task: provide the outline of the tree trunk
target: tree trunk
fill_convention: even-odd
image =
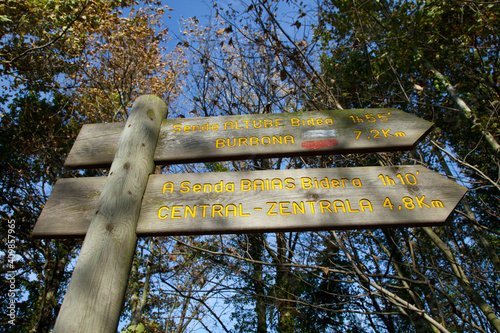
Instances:
[[[141,297],[139,297],[139,288],[137,288],[131,298],[132,311],[130,325],[135,325],[139,324],[142,316],[142,312],[147,300],[149,293],[149,282],[151,275],[151,261],[149,260],[147,264],[145,280]],[[149,238],[149,249],[150,257],[152,256],[153,246],[153,242],[151,238]],[[140,262],[133,266],[133,270],[137,271],[138,266],[140,266]],[[135,304],[132,304],[133,299],[136,301]]]
[[[486,317],[496,331],[500,333],[500,320],[491,307],[472,286],[466,276],[461,267],[455,259],[451,250],[439,237],[432,229],[431,227],[423,227],[422,229],[429,237],[435,245],[439,248],[451,265],[452,270],[460,285],[461,285],[470,301],[476,304]]]
[[[45,258],[47,262],[53,260],[55,261],[55,270],[53,267],[50,271],[44,266],[44,273],[45,275],[43,292],[40,296],[40,308],[35,322],[29,332],[46,333],[50,332],[55,320],[54,315],[55,313],[57,316],[58,308],[57,293],[64,279],[66,265],[71,254],[71,247],[74,245],[65,245],[62,241],[56,240],[53,245],[57,248],[56,253],[56,258],[49,258],[48,256]],[[46,246],[49,247],[48,243]]]
[[[276,233],[277,243],[277,250],[278,254],[277,259],[276,286],[275,286],[277,301],[277,309],[279,314],[278,329],[279,333],[295,333],[295,307],[294,286],[292,280],[291,266],[283,265],[289,261],[286,241],[286,237],[284,233]]]
[[[396,306],[397,306],[400,311],[404,313],[404,307],[421,315],[422,315],[424,319],[437,328],[440,332],[445,333],[450,333],[446,328],[429,316],[427,314],[425,311],[420,310],[413,305],[407,301],[402,299],[398,296],[387,290],[380,285],[371,280],[370,277],[363,273],[358,267],[358,263],[352,256],[345,246],[342,240],[337,236],[336,232],[329,232],[334,238],[336,243],[342,250],[344,252],[352,267],[356,273],[360,281],[366,282],[372,287],[379,291],[382,295],[381,296],[383,297]]]
[[[478,226],[479,224],[473,211],[470,206],[469,202],[465,196],[461,201],[461,203],[465,210],[466,215],[472,223],[472,226],[476,232],[475,235],[479,240],[490,259],[493,265],[495,270],[500,274],[500,259],[491,247],[491,245],[485,236],[482,229]],[[450,170],[448,165],[442,155],[441,155],[439,159],[440,163],[448,177],[452,177],[452,174]]]
[[[382,229],[387,242],[390,246],[390,250],[386,248],[383,244],[378,244],[381,248],[389,257],[393,257],[392,263],[399,277],[402,277],[401,282],[410,298],[417,308],[424,311],[425,309],[420,298],[411,288],[407,281],[412,279],[410,272],[398,263],[403,261],[403,256],[398,246],[394,241],[394,231],[390,229]],[[410,320],[415,328],[417,332],[424,332],[430,329],[436,333],[440,331],[437,328],[425,321],[420,315],[415,315],[412,311],[409,315]]]
[[[472,119],[473,127],[478,127],[488,143],[498,157],[500,153],[500,145],[492,134],[481,124],[480,120],[477,116],[469,107],[465,102],[457,93],[451,84],[446,77],[431,64],[425,57],[420,55],[425,67],[434,74],[435,77],[445,86],[448,93],[453,101],[459,108],[467,118]],[[412,50],[414,51],[415,55],[419,55],[418,51],[412,46]]]
[[[265,288],[263,280],[263,266],[261,262],[263,257],[263,245],[261,239],[262,235],[249,235],[250,246],[249,251],[251,258],[255,260],[252,264],[253,268],[253,290],[254,288],[256,302],[255,307],[255,312],[257,319],[257,333],[267,333],[267,319],[266,315],[267,311],[265,298],[266,296]]]

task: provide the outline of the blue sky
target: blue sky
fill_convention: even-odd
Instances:
[[[168,6],[174,9],[173,11],[167,13],[164,21],[171,30],[172,32],[177,33],[179,29],[180,20],[195,16],[203,23],[206,19],[210,13],[210,8],[211,6],[208,1],[204,0],[164,0],[163,4]],[[171,19],[166,18],[171,15]]]

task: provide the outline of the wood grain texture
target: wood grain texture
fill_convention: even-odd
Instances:
[[[160,175],[151,175],[145,192],[136,235],[142,236],[269,232],[278,231],[348,229],[409,226],[439,225],[443,223],[466,192],[466,188],[432,171],[420,166],[400,166],[396,167],[369,167],[293,170]],[[59,237],[76,236],[75,232],[69,233],[59,222],[51,226],[51,221],[56,221],[61,211],[70,212],[78,200],[75,193],[74,198],[57,200],[58,210],[46,204],[52,214],[46,216],[43,237]],[[89,221],[84,219],[85,213],[79,222],[75,221],[70,224],[83,235]],[[90,207],[90,194],[80,191],[82,207]],[[91,193],[95,193],[102,179],[94,178],[95,184],[83,186]],[[61,193],[69,193],[75,185],[69,184],[67,189],[60,189]],[[360,200],[368,200],[372,209],[363,201],[365,212],[360,207]]]
[[[86,178],[79,178],[59,179],[53,188],[52,191],[32,232],[32,237],[37,238],[61,238],[84,237],[95,213],[99,197],[104,187],[107,177],[90,177]]]
[[[405,150],[412,149],[431,129],[432,123],[396,109],[359,109],[347,110],[249,115],[200,118],[170,119],[163,121],[154,159],[156,164],[169,164],[272,157],[299,156],[362,152]],[[65,165],[72,168],[104,167],[112,162],[111,153],[119,140],[119,124],[99,124],[83,127],[68,157]]]
[[[101,167],[106,168],[110,166],[113,160],[118,147],[119,140],[125,126],[125,122],[115,122],[117,123],[84,124],[78,135],[76,140],[65,162],[65,166],[85,166],[91,161],[92,167]]]
[[[420,166],[399,166],[395,167],[367,167],[243,172],[171,175],[151,175],[145,194],[137,230],[137,235],[180,235],[234,233],[254,233],[284,231],[297,231],[439,225],[445,221],[466,192],[466,188],[432,171]],[[195,184],[199,184],[200,193],[195,193]],[[208,187],[203,191],[204,184],[212,184]]]
[[[166,104],[160,99],[153,96],[141,96],[135,101],[120,140],[116,154],[89,227],[63,303],[54,328],[54,332],[100,332],[107,333],[116,332],[117,328],[136,244],[136,226],[142,199],[149,175],[154,169],[153,155],[162,119],[166,116]]]

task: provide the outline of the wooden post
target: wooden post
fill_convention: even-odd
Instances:
[[[109,176],[98,202],[97,208],[87,233],[53,332],[59,333],[76,332],[93,332],[112,333],[116,332],[136,246],[136,228],[143,196],[149,175],[154,169],[153,157],[162,120],[166,117],[167,110],[166,105],[161,99],[153,96],[141,96],[135,101],[121,137],[118,149],[111,167]]]

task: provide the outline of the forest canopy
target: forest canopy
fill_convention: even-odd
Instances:
[[[441,1],[425,0],[330,0],[326,1],[254,0],[232,3],[207,1],[206,15],[188,18],[170,25],[172,9],[166,1],[110,1],[10,0],[0,3],[1,145],[0,164],[1,211],[2,309],[9,309],[10,277],[16,281],[15,331],[22,332],[50,332],[54,325],[82,244],[82,239],[38,240],[30,235],[57,179],[107,175],[107,169],[73,170],[64,167],[65,160],[83,124],[126,121],[133,101],[142,94],[154,94],[167,103],[169,118],[183,118],[350,109],[397,108],[435,124],[428,136],[412,151],[259,159],[157,166],[155,173],[175,174],[184,173],[407,165],[425,166],[468,188],[467,194],[442,226],[428,227],[139,238],[119,327],[124,332],[313,332],[500,332],[500,238],[500,72],[500,3],[496,1],[452,0]],[[9,313],[2,310],[0,332],[12,332]],[[7,243],[15,233],[15,259],[10,266]]]

